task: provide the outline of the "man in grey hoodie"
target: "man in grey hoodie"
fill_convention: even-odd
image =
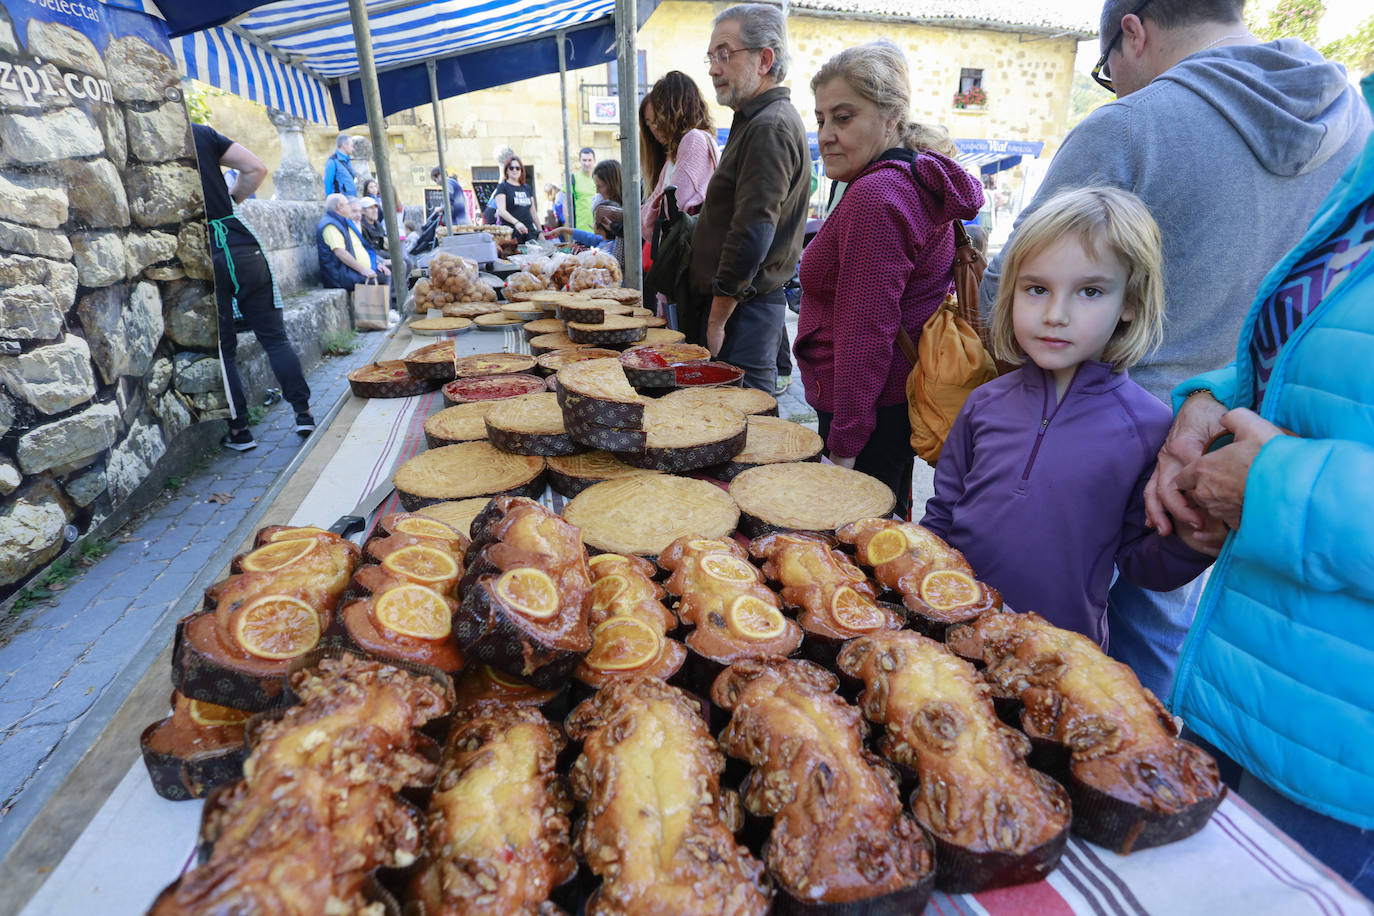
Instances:
[[[1189,377],[1227,364],[1233,356],[1245,314],[1263,276],[1299,238],[1327,192],[1362,149],[1370,129],[1369,110],[1341,68],[1295,38],[1260,44],[1241,19],[1244,0],[1105,0],[1099,38],[1102,56],[1094,75],[1119,98],[1095,111],[1070,133],[1051,164],[1036,196],[1017,221],[1062,189],[1104,184],[1130,190],[1145,200],[1163,234],[1167,318],[1162,346],[1131,370],[1131,378],[1168,404],[1170,389]],[[1144,592],[1120,580],[1112,590],[1109,623],[1110,654],[1132,666],[1146,686],[1166,697],[1175,663],[1201,591],[1201,580],[1167,594]],[[1000,281],[1001,255],[990,263],[980,287],[980,304],[989,312]]]

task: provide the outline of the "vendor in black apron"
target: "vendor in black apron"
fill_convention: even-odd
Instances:
[[[234,204],[251,196],[267,174],[265,165],[255,154],[207,126],[195,124],[193,131],[205,202],[214,270],[219,332],[220,355],[232,409],[228,432],[220,444],[237,451],[248,451],[258,444],[247,427],[247,403],[236,361],[236,318],[246,321],[266,353],[284,396],[295,412],[295,432],[306,438],[316,427],[309,409],[310,389],[284,327],[279,299],[267,260],[254,234],[233,212]],[[231,190],[226,186],[220,167],[230,167],[239,171]]]

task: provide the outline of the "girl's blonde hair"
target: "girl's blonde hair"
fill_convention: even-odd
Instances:
[[[897,121],[897,140],[904,148],[914,151],[930,150],[951,158],[957,157],[958,150],[944,127],[910,121],[910,83],[907,62],[901,50],[891,43],[878,41],[845,49],[827,61],[815,75],[810,83],[813,94],[819,86],[841,78],[860,96],[875,105],[883,117]]]
[[[1119,322],[1101,357],[1118,372],[1132,366],[1158,346],[1163,335],[1164,305],[1162,238],[1158,226],[1141,199],[1129,192],[1109,187],[1091,187],[1057,194],[1037,209],[1017,228],[1005,253],[990,329],[990,344],[995,357],[1016,363],[1027,358],[1014,335],[1012,307],[1022,262],[1066,235],[1076,235],[1087,252],[1110,252],[1122,261],[1128,273],[1122,308],[1134,310],[1133,320]]]

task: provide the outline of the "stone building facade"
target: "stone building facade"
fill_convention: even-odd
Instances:
[[[56,555],[69,540],[101,522],[146,478],[174,436],[198,420],[227,414],[218,358],[214,298],[199,178],[177,71],[173,59],[139,37],[112,37],[100,48],[89,37],[65,25],[31,19],[21,36],[0,7],[0,57],[14,74],[34,75],[37,91],[24,92],[24,78],[0,84],[0,598]]]
[[[1044,141],[1043,157],[1051,156],[1065,135],[1077,42],[1095,34],[1095,10],[1064,15],[1035,0],[982,0],[958,5],[934,0],[792,0],[788,24],[793,62],[787,85],[810,130],[816,129],[809,80],[827,58],[845,47],[882,38],[903,48],[912,71],[913,118],[946,126],[953,137]],[[541,207],[545,205],[542,185],[563,172],[560,93],[557,75],[548,75],[444,100],[448,167],[468,187],[475,167],[494,167],[497,151],[509,145],[537,170]],[[715,104],[703,60],[712,18],[728,3],[703,0],[665,0],[642,27],[638,39],[646,86],[669,70],[678,69],[699,81],[717,127],[729,127],[731,112]],[[403,203],[420,203],[430,168],[437,163],[432,112],[428,106],[387,118],[395,183]],[[618,126],[589,121],[588,98],[614,94],[608,64],[578,69],[574,59],[567,80],[571,151],[590,145],[600,156],[619,158]],[[261,145],[253,147],[274,170],[282,156],[275,132],[261,108],[232,97],[207,98],[215,125],[230,135],[247,137]],[[309,159],[319,171],[334,145],[335,130],[313,125],[306,134]],[[953,97],[974,74],[989,98],[983,109],[956,108]]]

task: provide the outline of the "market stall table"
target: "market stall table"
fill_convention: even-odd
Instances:
[[[1310,858],[1245,803],[1229,796],[1200,833],[1173,844],[1122,857],[1075,838],[1070,842],[1058,869],[1043,882],[972,895],[934,895],[928,913],[1045,914],[1084,913],[1119,914],[1352,914],[1369,912],[1371,904]],[[165,801],[154,793],[142,761],[136,758],[108,798],[91,814],[82,833],[21,912],[26,915],[96,913],[108,916],[143,913],[161,890],[192,864],[201,804]],[[423,419],[445,405],[441,391],[410,398],[368,401],[341,413],[335,422],[346,426],[336,449],[314,465],[304,465],[262,522],[325,525],[348,513],[392,473],[397,464],[424,448]],[[143,678],[150,688],[135,692],[125,706],[139,707],[114,717],[107,739],[123,746],[137,745],[137,730],[128,721],[150,722],[164,714],[170,673],[165,652]],[[458,356],[503,350],[528,352],[519,327],[490,332],[474,331],[453,337]],[[384,358],[396,358],[435,341],[402,329],[388,345]],[[381,506],[381,513],[396,510],[395,494]],[[8,900],[0,910],[15,911],[20,901]],[[563,501],[555,495],[546,497],[557,510]]]

